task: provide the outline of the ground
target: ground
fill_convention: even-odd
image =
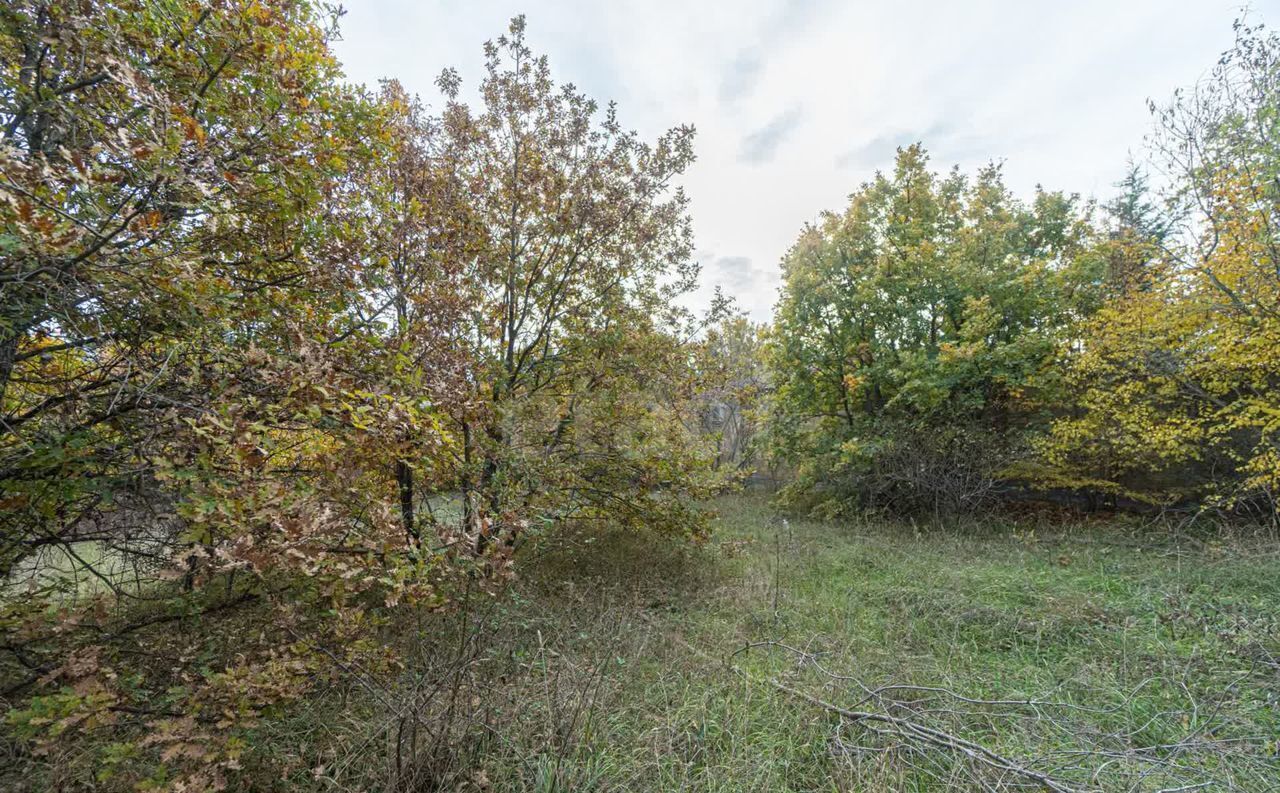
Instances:
[[[1007,518],[940,528],[782,518],[762,493],[718,501],[717,531],[706,547],[688,548],[649,538],[607,536],[564,540],[525,559],[526,573],[507,597],[480,596],[467,615],[419,627],[420,660],[380,698],[346,692],[340,712],[321,702],[294,724],[331,723],[327,744],[308,728],[273,725],[273,740],[299,748],[289,784],[350,791],[393,782],[412,789],[579,791],[633,790],[762,791],[1037,790],[1049,783],[1075,790],[1280,790],[1280,549],[1273,540],[1177,536],[1125,521],[1056,524]],[[842,708],[908,719],[909,724],[844,717],[805,696]],[[399,772],[388,764],[400,746]]]

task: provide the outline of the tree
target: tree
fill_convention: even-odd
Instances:
[[[464,159],[464,182],[473,186],[472,210],[481,235],[460,282],[470,287],[467,316],[451,333],[469,359],[467,408],[451,414],[463,448],[457,475],[469,529],[482,553],[497,536],[510,543],[528,521],[608,520],[696,532],[701,526],[688,496],[704,491],[704,453],[676,432],[681,423],[669,410],[690,371],[684,330],[691,319],[677,308],[676,299],[694,285],[696,276],[686,198],[673,182],[693,160],[693,128],[677,126],[650,145],[622,128],[612,105],[600,116],[597,104],[570,85],[555,86],[545,57],[535,57],[525,42],[524,17],[515,18],[508,34],[486,45],[486,75],[479,91],[484,105],[474,112],[458,100],[459,80],[449,71],[438,82],[450,99],[439,124]]]
[[[1207,80],[1164,106],[1151,105],[1159,126],[1151,144],[1158,165],[1173,178],[1159,231],[1141,239],[1144,276],[1141,289],[1120,290],[1082,331],[1081,351],[1073,356],[1068,378],[1076,397],[1071,414],[1058,420],[1040,447],[1050,481],[1161,504],[1184,502],[1250,513],[1274,522],[1280,470],[1280,361],[1276,354],[1280,333],[1280,274],[1277,270],[1277,223],[1280,219],[1280,148],[1276,122],[1280,111],[1280,38],[1237,22],[1237,39]]]
[[[363,246],[352,253],[360,259],[357,290],[350,297],[342,350],[348,365],[379,390],[441,417],[465,409],[469,358],[459,332],[473,309],[467,264],[479,253],[483,230],[470,206],[477,187],[466,179],[465,148],[438,118],[428,116],[416,98],[408,95],[396,80],[384,81],[379,100],[385,114],[386,151],[374,166],[352,180],[347,205],[353,209],[344,219]],[[455,485],[432,445],[416,445],[436,435],[408,425],[391,446],[401,449],[393,465],[402,528],[411,542],[420,543],[424,533],[417,514],[419,496],[414,487],[420,473],[428,486],[449,487]]]
[[[744,474],[752,473],[758,460],[757,438],[763,419],[764,402],[770,390],[763,351],[768,328],[753,323],[744,316],[734,316],[719,323],[710,329],[698,350],[698,398],[697,425],[700,435],[713,439],[715,446],[714,468],[724,467]]]
[[[229,339],[243,346],[289,334],[281,303],[304,278],[312,289],[340,289],[309,257],[324,217],[305,215],[319,206],[326,181],[339,171],[353,139],[336,133],[342,116],[323,107],[344,100],[325,87],[335,71],[322,50],[311,7],[289,2],[169,16],[150,4],[126,2],[91,10],[76,4],[22,3],[3,12],[5,62],[23,64],[4,81],[0,203],[5,270],[0,323],[0,476],[7,502],[37,524],[7,536],[3,571],[39,544],[67,540],[105,500],[125,498],[149,489],[150,458],[179,416],[197,416],[207,402],[210,367],[235,365],[223,357]]]
[[[351,175],[412,171],[395,125],[407,112],[391,95],[380,102],[344,85],[327,47],[333,21],[305,0],[195,4],[138,2],[50,3],[32,0],[0,10],[0,52],[8,65],[0,80],[0,508],[3,519],[0,677],[10,708],[7,737],[69,785],[93,779],[126,787],[170,781],[191,788],[222,786],[246,753],[244,736],[258,718],[354,663],[377,670],[392,661],[369,637],[383,610],[403,601],[439,606],[470,564],[444,540],[427,548],[407,540],[396,516],[393,466],[408,456],[443,457],[450,444],[439,407],[450,389],[433,389],[428,401],[403,367],[368,364],[365,353],[391,345],[425,372],[450,373],[453,359],[420,332],[431,320],[407,313],[392,338],[363,301],[396,265],[387,248],[414,235],[453,240],[452,234],[416,225],[392,213],[393,197]],[[420,201],[449,199],[444,190],[418,190]],[[203,670],[158,659],[201,658]],[[56,574],[58,557],[70,560],[70,573]]]
[[[1089,231],[1072,198],[1042,191],[1028,207],[1010,197],[996,165],[982,170],[972,182],[954,171],[944,178],[929,171],[922,146],[900,149],[893,174],[881,174],[853,195],[846,211],[806,228],[783,262],[784,284],[772,339],[772,372],[777,382],[775,448],[801,465],[794,493],[821,492],[829,503],[932,512],[970,508],[989,494],[996,474],[1040,409],[1031,395],[1082,299],[1071,261]]]
[[[0,10],[0,53],[18,68],[0,74],[0,287],[0,509],[3,513],[0,681],[11,708],[4,735],[52,785],[223,787],[254,753],[247,738],[257,722],[345,673],[390,674],[398,660],[377,635],[401,606],[448,608],[459,589],[492,588],[510,573],[516,540],[525,526],[605,522],[700,537],[706,522],[697,500],[716,486],[712,448],[688,425],[699,391],[697,322],[675,302],[695,281],[686,199],[672,183],[692,160],[692,128],[679,127],[649,146],[571,86],[555,87],[546,64],[525,46],[523,18],[487,50],[479,111],[461,104],[453,72],[440,79],[449,101],[433,116],[391,80],[376,95],[345,85],[328,49],[334,21],[310,1],[48,3],[33,0]],[[461,494],[461,520],[433,510],[432,496]]]

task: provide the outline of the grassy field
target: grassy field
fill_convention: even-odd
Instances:
[[[481,598],[465,618],[420,627],[420,647],[457,649],[426,651],[385,698],[344,697],[341,710],[300,715],[295,730],[275,724],[273,742],[300,748],[289,785],[348,791],[392,784],[415,789],[578,791],[633,790],[762,791],[1034,790],[1280,790],[1280,555],[1273,546],[1245,541],[1174,539],[1110,523],[1032,530],[1001,522],[936,531],[884,525],[781,521],[762,496],[722,500],[716,538],[702,549],[682,549],[632,537],[570,540],[527,564],[528,572],[510,596]],[[805,696],[836,706],[889,719],[844,717]],[[329,741],[315,740],[316,721],[326,722]]]

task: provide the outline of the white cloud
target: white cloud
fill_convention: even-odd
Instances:
[[[617,100],[622,121],[650,138],[680,122],[698,126],[698,161],[686,177],[700,249],[716,253],[705,260],[703,296],[719,283],[758,319],[767,319],[776,296],[778,261],[806,222],[825,209],[836,209],[877,168],[889,167],[894,146],[922,139],[939,169],[1002,160],[1013,191],[1027,196],[1036,184],[1105,198],[1122,171],[1127,151],[1138,149],[1150,123],[1145,104],[1201,77],[1231,41],[1231,24],[1241,0],[973,0],[959,4],[950,0],[749,0],[711,3],[682,0],[416,2],[412,0],[359,0],[349,9],[336,50],[352,78],[366,82],[393,75],[430,102],[436,97],[432,82],[443,67],[455,66],[473,89],[482,70],[481,43],[504,32],[510,16],[527,13],[531,45],[548,55],[557,80],[574,83],[600,101]],[[1280,0],[1253,3],[1253,17],[1280,24]]]
[[[781,113],[772,119],[768,123],[746,135],[741,141],[741,153],[739,158],[741,162],[754,165],[769,162],[775,155],[781,146],[791,138],[803,120],[802,108],[796,106]]]

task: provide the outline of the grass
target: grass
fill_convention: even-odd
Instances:
[[[417,750],[413,774],[377,776],[387,763],[350,762],[352,745],[389,755],[391,709],[368,701],[299,717],[329,721],[336,742],[281,741],[305,747],[286,786],[352,790],[391,785],[414,789],[573,791],[655,790],[748,791],[1007,790],[1021,781],[935,747],[908,746],[771,687],[772,679],[835,704],[854,705],[864,694],[846,675],[874,688],[891,683],[948,688],[973,700],[1051,699],[1060,705],[1037,707],[973,705],[909,690],[892,695],[929,710],[919,719],[1087,789],[1158,791],[1195,783],[1199,790],[1280,791],[1280,554],[1271,545],[1176,540],[1106,523],[1032,531],[999,521],[927,531],[869,521],[846,525],[790,518],[785,527],[763,497],[747,495],[721,500],[716,538],[702,549],[679,548],[637,537],[570,538],[533,562],[511,595],[476,608],[466,634],[484,637],[466,654],[422,659],[419,669],[458,669],[461,708],[445,710],[438,695],[420,709],[425,723],[450,724],[443,749]],[[443,647],[457,637],[438,625],[422,629],[420,646]],[[771,641],[802,649],[806,655],[757,644]]]

